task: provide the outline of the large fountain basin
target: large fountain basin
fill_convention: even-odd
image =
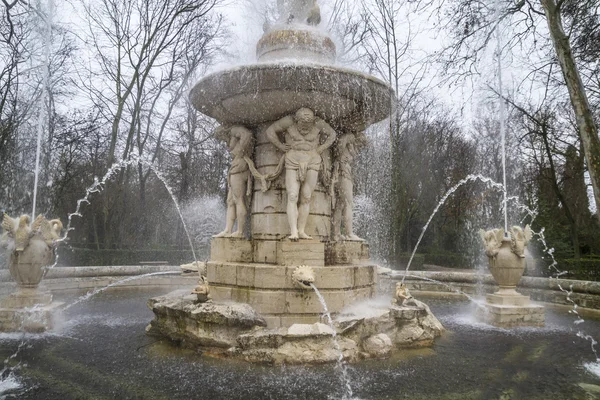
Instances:
[[[146,307],[146,300],[174,289],[149,287],[145,289],[130,289],[109,290],[68,310],[64,317],[65,323],[54,333],[34,337],[11,364],[27,364],[16,371],[16,380],[22,385],[4,393],[20,399],[70,399],[93,398],[183,399],[198,398],[227,399],[313,399],[342,398],[343,390],[335,364],[308,367],[302,366],[271,367],[211,358],[185,347],[174,347],[170,341],[159,341],[142,333],[153,315]],[[407,350],[385,360],[367,361],[350,366],[349,373],[355,397],[363,399],[395,399],[400,398],[423,399],[578,399],[595,398],[585,392],[600,387],[600,378],[584,369],[584,365],[595,360],[588,342],[578,339],[571,330],[573,317],[563,312],[549,311],[547,327],[507,330],[488,327],[469,318],[469,308],[466,302],[428,299],[431,309],[451,332],[438,341],[433,348]],[[21,335],[0,335],[0,357],[7,358],[15,351],[22,339]],[[588,320],[585,325],[586,332],[597,337],[600,331],[600,320]],[[80,293],[57,294],[61,300],[69,302]]]
[[[320,64],[298,63],[287,63],[264,63],[238,67],[214,73],[206,77],[196,84],[189,96],[195,108],[222,123],[256,125],[266,122],[276,120],[286,115],[294,113],[301,107],[311,107],[317,115],[332,123],[347,127],[354,124],[366,126],[384,119],[390,115],[392,90],[385,82],[368,75],[352,70]]]

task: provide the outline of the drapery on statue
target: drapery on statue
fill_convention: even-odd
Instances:
[[[287,214],[290,227],[290,240],[312,239],[305,231],[312,195],[317,184],[319,172],[322,166],[322,159],[321,154],[332,145],[337,135],[331,126],[321,119],[315,116],[313,110],[306,108],[300,108],[294,116],[290,115],[275,122],[266,130],[268,140],[286,155],[281,159],[285,161],[287,201]],[[279,132],[284,134],[285,141],[281,142],[278,136]],[[278,171],[267,179],[277,175],[282,171]]]
[[[244,127],[239,125],[235,125],[228,127],[221,126],[216,129],[214,134],[217,139],[226,142],[229,150],[232,156],[232,160],[227,179],[228,187],[227,204],[226,226],[224,231],[214,236],[217,237],[226,237],[243,238],[246,223],[247,209],[246,197],[250,197],[252,190],[252,178],[250,174],[250,170],[249,163],[253,163],[250,158],[253,150],[253,136],[251,131]],[[233,226],[237,219],[237,230],[233,232]]]
[[[320,9],[316,0],[277,0],[277,8],[281,18],[289,23],[295,22],[305,24],[314,25],[318,25],[321,21]]]
[[[363,241],[353,232],[353,182],[352,163],[361,147],[365,146],[367,142],[364,132],[360,132],[355,134],[350,133],[342,135],[338,140],[335,146],[334,152],[333,179],[331,187],[333,191],[332,196],[332,205],[334,210],[333,219],[334,241],[346,240]],[[341,228],[342,222],[344,223],[345,235],[341,235]]]

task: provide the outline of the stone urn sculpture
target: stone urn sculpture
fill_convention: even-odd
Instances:
[[[52,293],[39,287],[47,267],[53,264],[55,257],[55,251],[63,226],[60,220],[48,220],[40,215],[30,225],[30,217],[26,215],[14,219],[5,214],[2,223],[3,234],[0,240],[0,246],[7,252],[8,266],[11,275],[18,285],[17,291],[0,300],[0,314],[10,316],[0,320],[0,331],[17,331],[21,330],[37,332],[45,331],[51,324],[51,310],[59,305],[52,302]]]
[[[524,230],[517,226],[513,226],[509,232],[510,236],[506,237],[503,229],[497,229],[486,232],[481,229],[480,234],[486,246],[486,254],[489,260],[489,269],[495,280],[499,286],[499,291],[495,294],[519,295],[515,290],[525,270],[525,259],[524,250],[533,235],[528,224]]]
[[[38,288],[46,267],[54,263],[56,242],[59,238],[63,225],[58,219],[48,221],[41,215],[37,217],[33,223],[29,226],[30,218],[26,215],[21,216],[18,220],[11,218],[5,214],[3,219],[2,226],[4,232],[0,244],[6,250],[9,256],[8,260],[10,274],[21,288]]]

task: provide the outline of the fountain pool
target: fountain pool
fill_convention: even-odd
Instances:
[[[137,289],[110,289],[66,311],[55,332],[28,336],[28,344],[8,363],[15,372],[14,378],[4,380],[0,397],[8,399],[187,399],[191,398],[240,399],[316,399],[341,398],[344,391],[334,364],[318,366],[267,366],[207,357],[196,351],[145,335],[144,328],[153,317],[146,305],[147,298],[167,293],[171,288],[149,286]],[[600,388],[600,378],[587,370],[585,364],[595,361],[588,342],[578,339],[573,332],[572,316],[548,308],[545,328],[499,329],[475,322],[469,302],[461,301],[427,299],[427,303],[449,331],[430,348],[403,351],[383,360],[366,361],[347,366],[354,399],[593,399]],[[0,356],[6,358],[13,354],[24,337],[20,334],[0,335]],[[600,319],[586,319],[586,331],[595,336],[600,335]],[[82,293],[55,293],[59,300],[69,303]]]

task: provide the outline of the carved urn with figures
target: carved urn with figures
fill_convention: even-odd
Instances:
[[[516,293],[515,289],[519,282],[525,270],[526,265],[524,251],[532,236],[531,228],[527,225],[525,230],[517,226],[512,227],[507,238],[505,235],[505,231],[502,229],[491,230],[486,232],[481,229],[480,234],[486,246],[486,254],[489,260],[489,267],[490,271],[500,288],[497,294],[506,293],[504,294]]]
[[[60,220],[47,220],[40,214],[30,226],[30,216],[24,215],[18,219],[14,219],[5,214],[2,223],[3,233],[0,244],[7,252],[10,272],[20,288],[37,288],[44,276],[44,267],[51,265],[54,261],[56,244],[63,226]]]

